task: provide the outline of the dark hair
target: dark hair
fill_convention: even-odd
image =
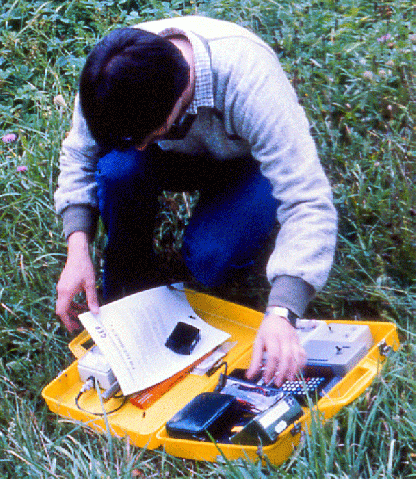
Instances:
[[[113,31],[97,44],[88,56],[80,78],[80,104],[90,130],[97,143],[106,148],[121,148],[141,144],[147,135],[163,125],[189,82],[189,66],[178,48],[166,39],[152,33],[135,28],[122,28]]]

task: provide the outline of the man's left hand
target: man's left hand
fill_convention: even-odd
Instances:
[[[263,378],[266,383],[270,382],[274,379],[274,383],[278,387],[286,380],[294,380],[297,374],[306,365],[306,354],[304,349],[300,343],[296,331],[286,318],[278,316],[274,314],[266,313],[257,334],[253,347],[252,361],[246,375],[248,379],[252,379],[260,372],[264,353],[267,353],[267,358],[263,373]]]

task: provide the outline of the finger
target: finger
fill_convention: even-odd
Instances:
[[[98,314],[99,312],[99,306],[96,288],[95,286],[95,282],[86,284],[85,290],[88,307],[92,314]]]
[[[58,297],[56,303],[56,307],[55,311],[56,313],[64,323],[66,325],[67,323],[70,324],[70,318],[69,314],[70,308],[70,304],[71,300],[65,295],[61,293],[58,290]]]
[[[297,365],[299,370],[303,369],[306,365],[307,361],[307,355],[305,350],[301,345],[299,348],[298,361]]]
[[[267,353],[267,359],[264,370],[263,377],[264,381],[267,383],[271,382],[275,375],[278,367],[280,363],[281,355],[280,348],[278,345],[274,345],[273,349],[268,348]]]
[[[282,383],[286,380],[293,380],[295,376],[297,369],[296,362],[297,364],[297,354],[298,346],[290,342],[288,343],[283,343],[279,360],[275,375],[274,382],[277,387],[280,387]]]
[[[298,344],[295,348],[294,350],[293,357],[293,364],[294,368],[297,372],[304,368],[306,364],[306,360],[307,358],[305,350],[302,345]]]
[[[285,378],[284,379],[291,381],[295,380],[297,374],[299,370],[298,363],[296,359],[296,351],[289,359],[288,365]]]
[[[274,381],[273,381],[276,387],[280,387],[284,382],[288,380],[292,380],[293,379],[289,378],[286,372],[281,372],[283,371],[278,370],[274,378]]]
[[[257,340],[254,343],[251,363],[248,370],[247,369],[246,375],[247,379],[252,379],[260,372],[262,363],[263,354],[264,350],[263,341],[255,339]]]
[[[80,328],[79,322],[76,319],[77,314],[72,304],[72,298],[70,293],[65,289],[63,289],[58,283],[57,288],[58,295],[56,303],[56,313],[70,333]]]
[[[300,368],[299,359],[299,348],[295,344],[292,349],[288,351],[287,361],[286,365],[286,369],[283,380],[284,379],[291,381],[295,379],[298,372]],[[283,366],[282,369],[283,372]]]
[[[306,355],[305,351],[301,345],[295,347],[291,355],[288,367],[287,376],[287,380],[295,380],[306,363]]]
[[[73,298],[78,292],[78,288],[74,288],[68,287],[65,281],[62,281],[62,277],[56,287],[57,292],[56,309],[56,313],[59,317],[63,318],[68,316],[71,309],[71,303]]]

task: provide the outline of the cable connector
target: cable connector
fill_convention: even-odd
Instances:
[[[89,411],[85,409],[80,405],[79,401],[82,395],[93,388],[98,388],[98,383],[97,379],[93,376],[89,376],[82,386],[79,392],[75,398],[75,403],[79,410],[95,416],[104,416],[115,412],[122,408],[126,401],[126,397],[122,396],[113,396],[116,393],[119,386],[117,382],[112,385],[112,390],[107,393],[112,392],[112,396],[113,397],[118,399],[122,399],[120,405],[113,409],[109,411],[97,412]],[[105,400],[111,399],[108,396]]]
[[[111,387],[106,390],[102,393],[102,397],[104,401],[105,402],[112,398],[113,397],[120,391],[120,387],[118,381],[115,381],[111,386]]]
[[[85,382],[81,388],[79,392],[80,395],[94,388],[95,384],[95,378],[92,376],[90,376]]]
[[[78,361],[78,370],[81,381],[86,382],[89,377],[93,376],[101,388],[105,390],[109,389],[113,385],[116,380],[115,376],[110,366],[105,357],[97,346],[95,345],[83,356]]]

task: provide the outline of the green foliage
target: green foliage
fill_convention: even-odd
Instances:
[[[0,449],[7,452],[0,459],[0,477],[229,477],[237,478],[292,477],[415,477],[416,433],[414,367],[415,302],[416,218],[415,166],[416,148],[416,7],[411,0],[297,0],[168,0],[77,0],[51,1],[4,0],[0,7],[0,135],[16,134],[16,141],[0,142],[0,390],[3,401],[0,413]],[[65,248],[59,221],[53,212],[53,193],[56,187],[60,143],[70,126],[71,108],[85,56],[98,39],[117,26],[130,25],[147,20],[194,13],[201,13],[239,23],[260,34],[275,50],[307,112],[322,161],[332,183],[339,216],[340,231],[335,264],[327,286],[315,299],[308,313],[336,317],[348,315],[373,316],[398,322],[404,349],[390,359],[384,374],[360,399],[323,427],[317,420],[293,458],[281,467],[241,462],[202,464],[174,459],[162,453],[137,450],[125,442],[92,433],[86,428],[60,421],[48,412],[39,392],[71,359],[67,347],[69,337],[54,316],[55,285],[65,260]],[[183,229],[197,196],[174,193],[163,195],[159,229],[155,235],[156,250],[171,260],[180,245]],[[263,270],[220,293],[237,301],[264,306],[268,291]],[[98,267],[104,239],[100,233],[95,252]]]
[[[415,238],[415,212],[414,165],[416,146],[415,7],[414,2],[342,1],[263,2],[259,0],[229,1],[211,2],[209,11],[219,17],[234,20],[260,33],[267,42],[273,46],[290,77],[307,112],[322,160],[333,184],[335,202],[339,212],[340,234],[335,268],[325,292],[314,304],[315,311],[327,310],[329,314],[392,314],[391,308],[386,308],[386,302],[395,304],[396,294],[413,296],[415,286],[414,266],[416,261]],[[353,308],[350,299],[356,300]]]

